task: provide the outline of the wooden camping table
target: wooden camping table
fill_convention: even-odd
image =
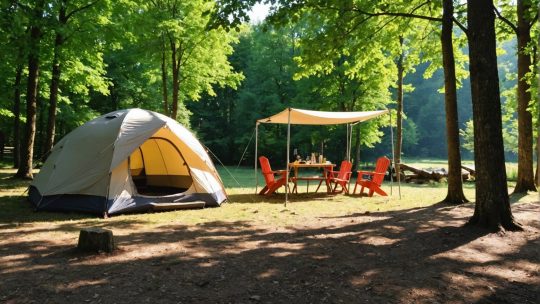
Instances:
[[[293,178],[295,185],[298,180],[305,180],[309,182],[311,180],[315,180],[319,181],[324,180],[327,188],[327,193],[331,192],[328,176],[328,172],[332,170],[336,165],[328,162],[326,163],[302,163],[294,162],[289,164],[289,169],[292,168],[294,173]],[[303,177],[298,175],[299,169],[302,168],[323,168],[323,176],[312,177]]]

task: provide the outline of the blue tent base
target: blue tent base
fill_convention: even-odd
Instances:
[[[103,216],[127,213],[162,211],[181,209],[191,209],[209,207],[217,207],[221,205],[215,202],[215,198],[209,194],[187,194],[181,193],[174,195],[158,197],[149,197],[141,196],[127,197],[123,199],[109,200],[105,197],[89,195],[67,194],[44,196],[33,186],[30,186],[29,193],[29,199],[38,211],[64,211],[89,213]]]

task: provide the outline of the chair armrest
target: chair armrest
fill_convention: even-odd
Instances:
[[[277,174],[281,175],[286,174],[287,170],[274,170],[276,171],[271,171],[271,173],[276,174]]]

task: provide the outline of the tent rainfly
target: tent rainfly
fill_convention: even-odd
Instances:
[[[158,113],[140,109],[127,109],[109,113],[86,123],[65,136],[55,145],[46,161],[30,187],[29,198],[38,210],[55,210],[88,212],[106,215],[121,213],[212,206],[218,206],[227,199],[225,190],[213,163],[202,145],[193,134],[174,120]]]
[[[256,125],[255,163],[255,173],[258,187],[257,163],[258,155],[258,127],[260,123],[287,124],[287,163],[285,167],[287,168],[290,157],[290,128],[291,124],[304,125],[322,125],[347,124],[347,158],[350,159],[350,155],[352,131],[352,125],[369,120],[390,112],[387,110],[348,112],[338,112],[318,111],[292,108],[288,108],[270,117],[257,120]],[[286,203],[288,200],[288,190],[286,190]],[[286,181],[289,179],[288,170],[287,171]]]

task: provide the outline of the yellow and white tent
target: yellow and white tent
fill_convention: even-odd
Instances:
[[[31,184],[29,194],[30,200],[38,210],[68,210],[89,212],[103,214],[111,214],[155,210],[214,206],[218,206],[227,199],[224,187],[213,163],[202,145],[193,134],[174,120],[158,113],[140,109],[129,109],[112,112],[90,121],[71,132],[57,143],[39,173]]]

